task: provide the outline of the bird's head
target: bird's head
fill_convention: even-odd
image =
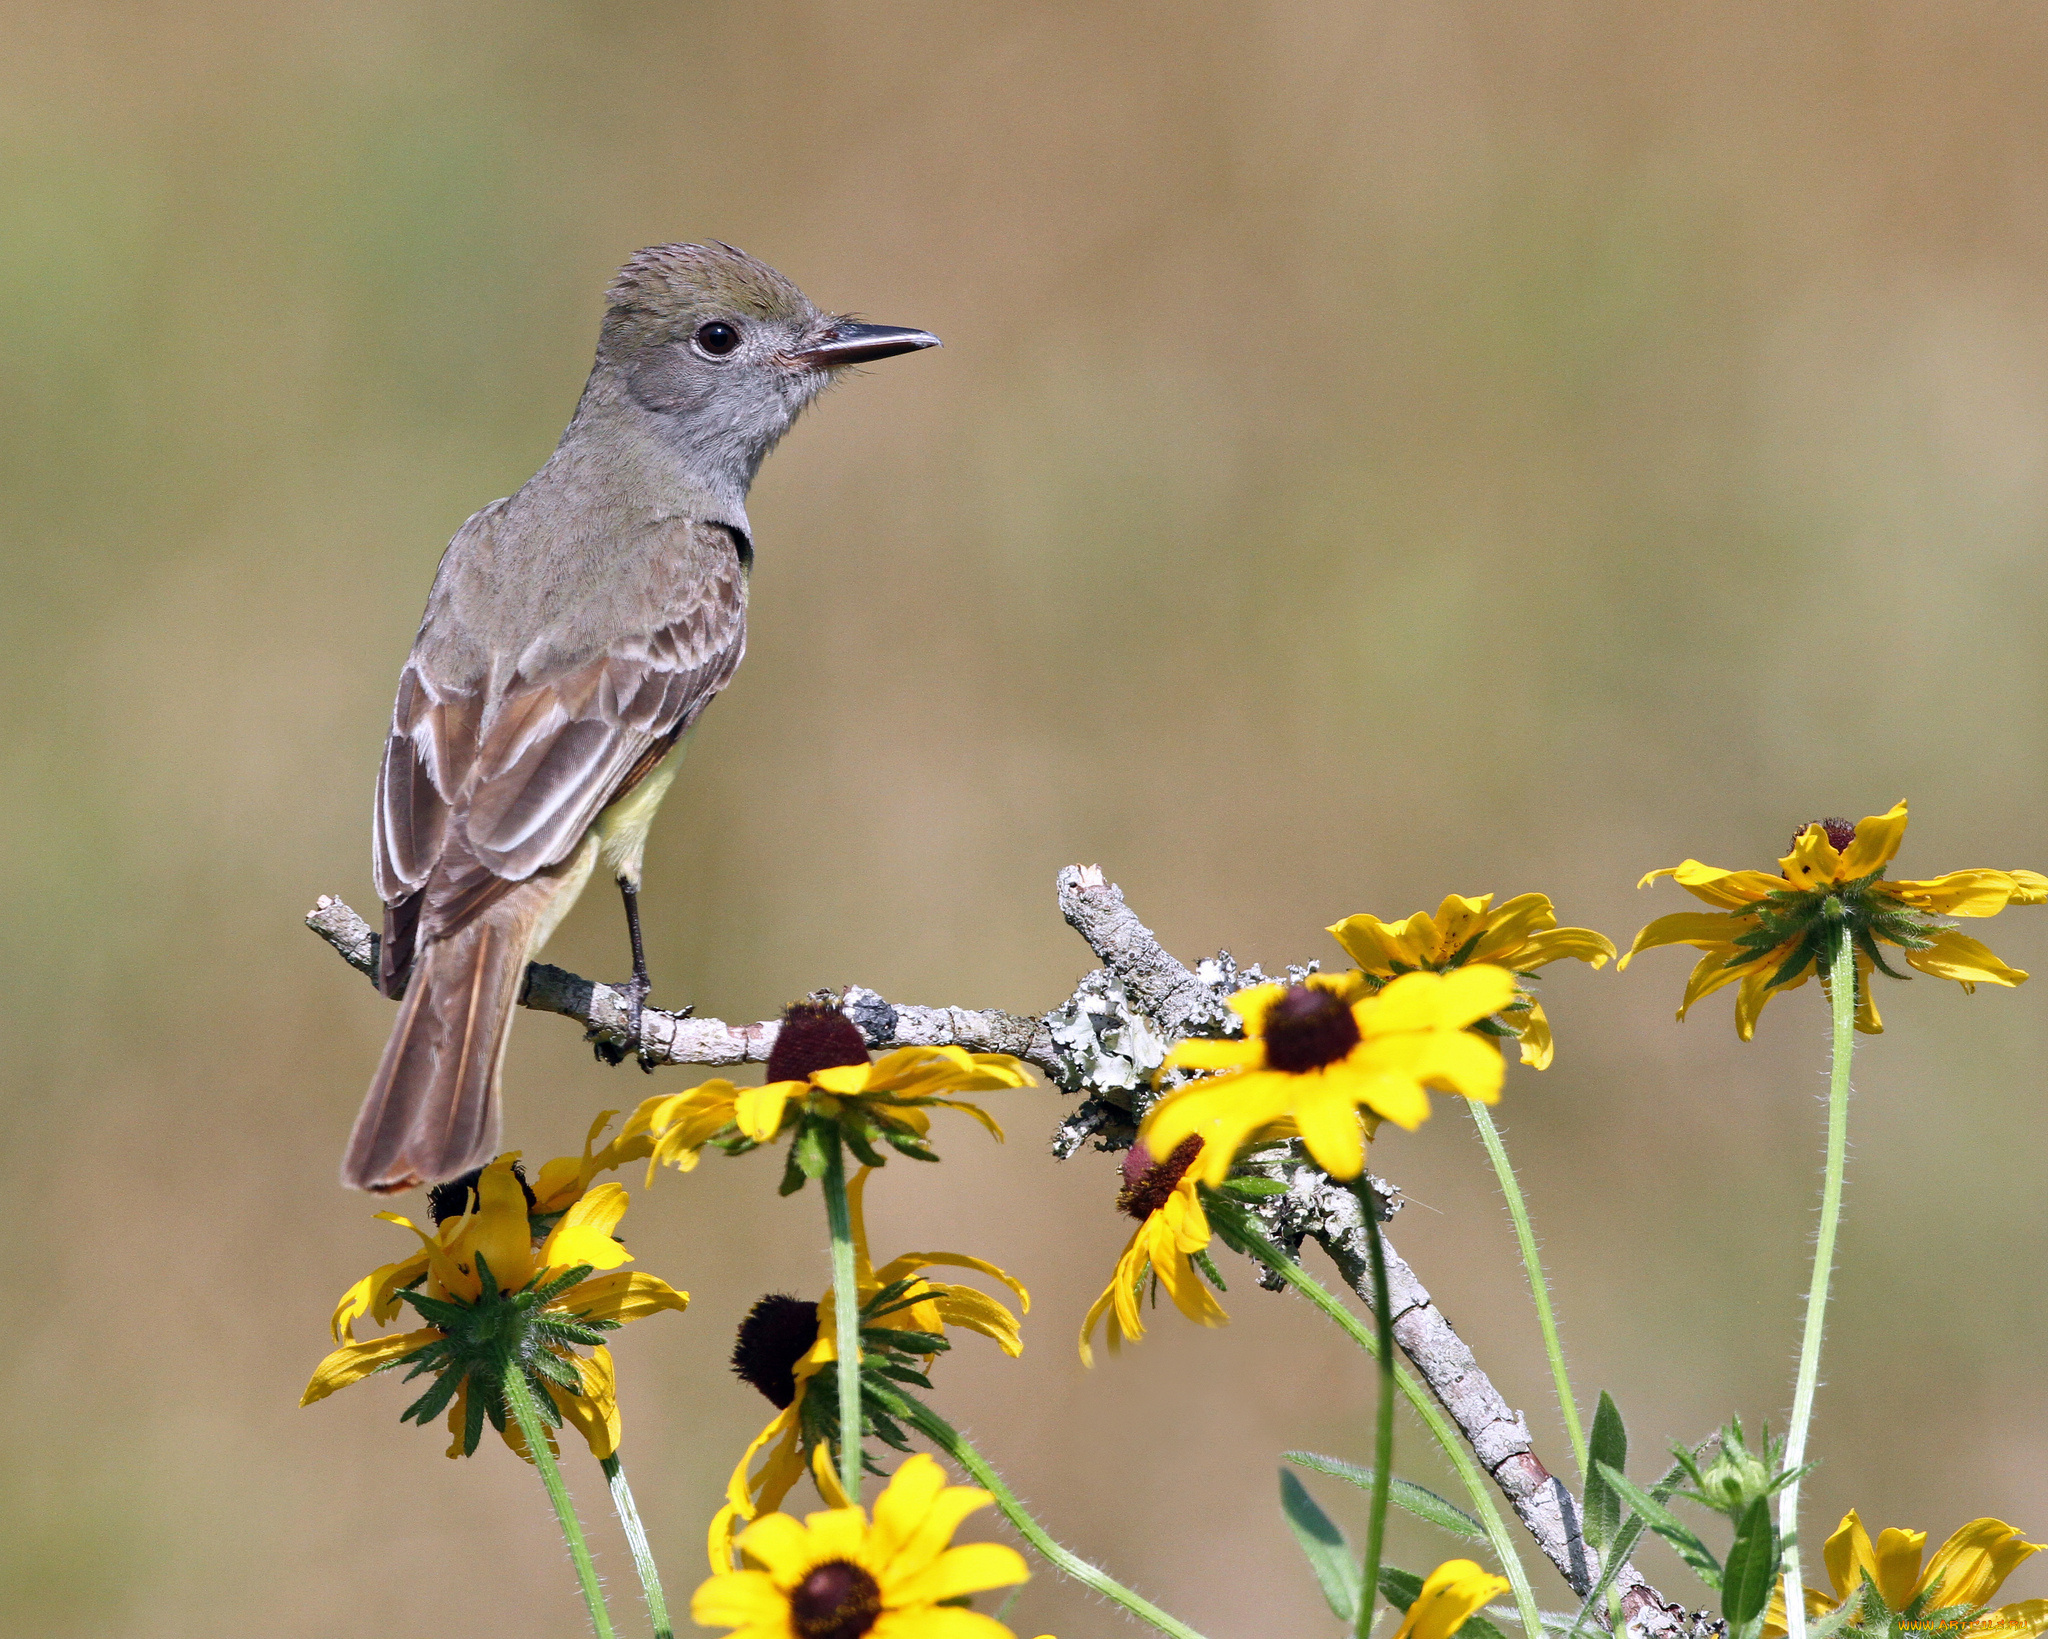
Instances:
[[[808,403],[847,366],[938,345],[938,338],[921,330],[867,324],[819,311],[787,277],[728,244],[712,243],[651,246],[632,257],[610,285],[598,356],[631,406],[656,416],[706,480],[735,482],[743,495],[761,461]]]

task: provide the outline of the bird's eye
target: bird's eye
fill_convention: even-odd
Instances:
[[[741,339],[740,333],[736,327],[723,321],[711,321],[699,326],[694,333],[693,340],[701,351],[713,357],[722,357],[731,353],[739,346]]]

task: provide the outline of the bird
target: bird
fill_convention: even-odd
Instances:
[[[744,502],[762,462],[808,404],[847,367],[939,345],[932,333],[822,312],[782,273],[717,241],[655,245],[632,256],[609,285],[592,373],[555,452],[523,487],[473,514],[446,547],[400,679],[374,796],[373,872],[385,915],[376,982],[400,1007],[342,1160],[342,1184],[384,1195],[461,1176],[492,1158],[501,1138],[501,1066],[524,971],[600,865],[619,883],[633,961],[630,1046],[635,1048],[649,986],[637,905],[647,832],[699,716],[732,678],[744,652],[753,543]]]

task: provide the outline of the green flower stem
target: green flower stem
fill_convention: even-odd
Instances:
[[[615,1508],[625,1534],[642,1584],[649,1617],[655,1639],[673,1639],[673,1631],[655,1561],[620,1459],[615,1453],[601,1460]]]
[[[515,1362],[507,1360],[501,1377],[504,1399],[520,1429],[528,1453],[545,1486],[572,1559],[594,1631],[600,1639],[616,1639],[597,1575],[571,1498],[549,1444],[549,1432],[541,1417],[523,1372]]]
[[[973,1445],[938,1414],[924,1404],[871,1378],[867,1392],[893,1415],[913,1425],[947,1453],[979,1485],[992,1494],[1000,1511],[1047,1563],[1175,1639],[1202,1639],[1201,1635],[1064,1547],[1048,1534]]]
[[[1359,1639],[1370,1639],[1378,1586],[1393,1466],[1395,1369],[1394,1345],[1384,1249],[1380,1231],[1378,1209],[1369,1184],[1361,1178],[1356,1191],[1368,1229],[1377,1347],[1375,1351],[1379,1380],[1374,1474],[1371,1492],[1363,1576],[1355,1631]]]
[[[1803,1466],[1818,1377],[1825,1316],[1840,1213],[1846,1158],[1846,1137],[1857,984],[1853,941],[1845,934],[1839,939],[1828,976],[1832,1021],[1832,1050],[1826,1156],[1820,1220],[1784,1465],[1795,1472]],[[1789,1639],[1805,1639],[1806,1623],[1797,1532],[1800,1480],[1796,1477],[1780,1491],[1779,1530],[1788,1545],[1785,1551],[1784,1595]]]
[[[1439,1404],[1412,1372],[1396,1363],[1395,1380],[1398,1388],[1457,1471],[1496,1558],[1511,1586],[1527,1639],[1543,1639],[1544,1629],[1532,1586],[1483,1472]],[[1260,1235],[1247,1214],[1232,1229],[1266,1266],[1322,1311],[1377,1360],[1381,1353],[1379,1336],[1287,1254]]]
[[[855,1257],[840,1135],[835,1124],[824,1142],[826,1168],[820,1180],[825,1200],[832,1253],[840,1443],[839,1460],[841,1485],[851,1505],[860,1503],[863,1465],[860,1354],[860,1322]]]
[[[1504,1143],[1486,1105],[1476,1100],[1467,1100],[1476,1125],[1488,1153],[1514,1225],[1548,1358],[1560,1409],[1570,1445],[1582,1478],[1587,1470],[1587,1442],[1571,1387],[1537,1246],[1526,1205]]]

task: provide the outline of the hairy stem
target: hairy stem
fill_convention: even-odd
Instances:
[[[821,1179],[831,1239],[840,1438],[839,1454],[840,1482],[850,1505],[860,1503],[863,1462],[860,1355],[860,1316],[853,1241],[840,1134],[834,1124],[825,1143],[826,1168]]]
[[[619,1456],[615,1453],[601,1460],[615,1508],[628,1542],[642,1585],[654,1639],[673,1639],[673,1631],[655,1561]]]
[[[508,1361],[501,1377],[505,1401],[519,1427],[528,1454],[542,1479],[573,1561],[594,1632],[602,1639],[614,1639],[614,1632],[596,1572],[575,1508],[548,1441],[548,1433],[523,1372],[516,1363]]]
[[[870,1391],[892,1414],[912,1424],[942,1449],[980,1486],[992,1494],[999,1509],[1025,1540],[1049,1564],[1175,1639],[1203,1639],[1198,1633],[1059,1544],[1029,1512],[982,1455],[941,1416],[914,1398],[871,1381]]]
[[[1826,1157],[1820,1219],[1785,1457],[1785,1466],[1796,1471],[1803,1466],[1816,1389],[1846,1164],[1846,1138],[1857,985],[1853,941],[1843,932],[1828,972],[1832,1038]],[[1801,1481],[1794,1477],[1779,1494],[1779,1529],[1786,1542],[1784,1592],[1788,1639],[1805,1639],[1806,1626],[1797,1525]]]
[[[1567,1436],[1582,1479],[1587,1467],[1587,1443],[1572,1391],[1537,1245],[1527,1208],[1503,1140],[1486,1106],[1477,1100],[1467,1100],[1473,1119],[1488,1153],[1513,1223],[1538,1319]]]
[[[1397,1387],[1455,1468],[1504,1575],[1509,1579],[1527,1639],[1543,1639],[1542,1620],[1530,1582],[1483,1472],[1438,1402],[1408,1369],[1395,1363],[1394,1379]],[[1381,1360],[1383,1352],[1377,1326],[1369,1329],[1345,1304],[1313,1278],[1299,1263],[1260,1233],[1248,1214],[1233,1214],[1233,1231],[1261,1262],[1317,1307],[1372,1356]]]
[[[1384,1247],[1379,1229],[1379,1210],[1369,1183],[1361,1177],[1357,1186],[1368,1232],[1373,1283],[1377,1349],[1375,1354],[1379,1384],[1373,1484],[1371,1490],[1363,1579],[1355,1631],[1359,1639],[1370,1639],[1383,1548],[1393,1466],[1395,1369],[1394,1346]]]

